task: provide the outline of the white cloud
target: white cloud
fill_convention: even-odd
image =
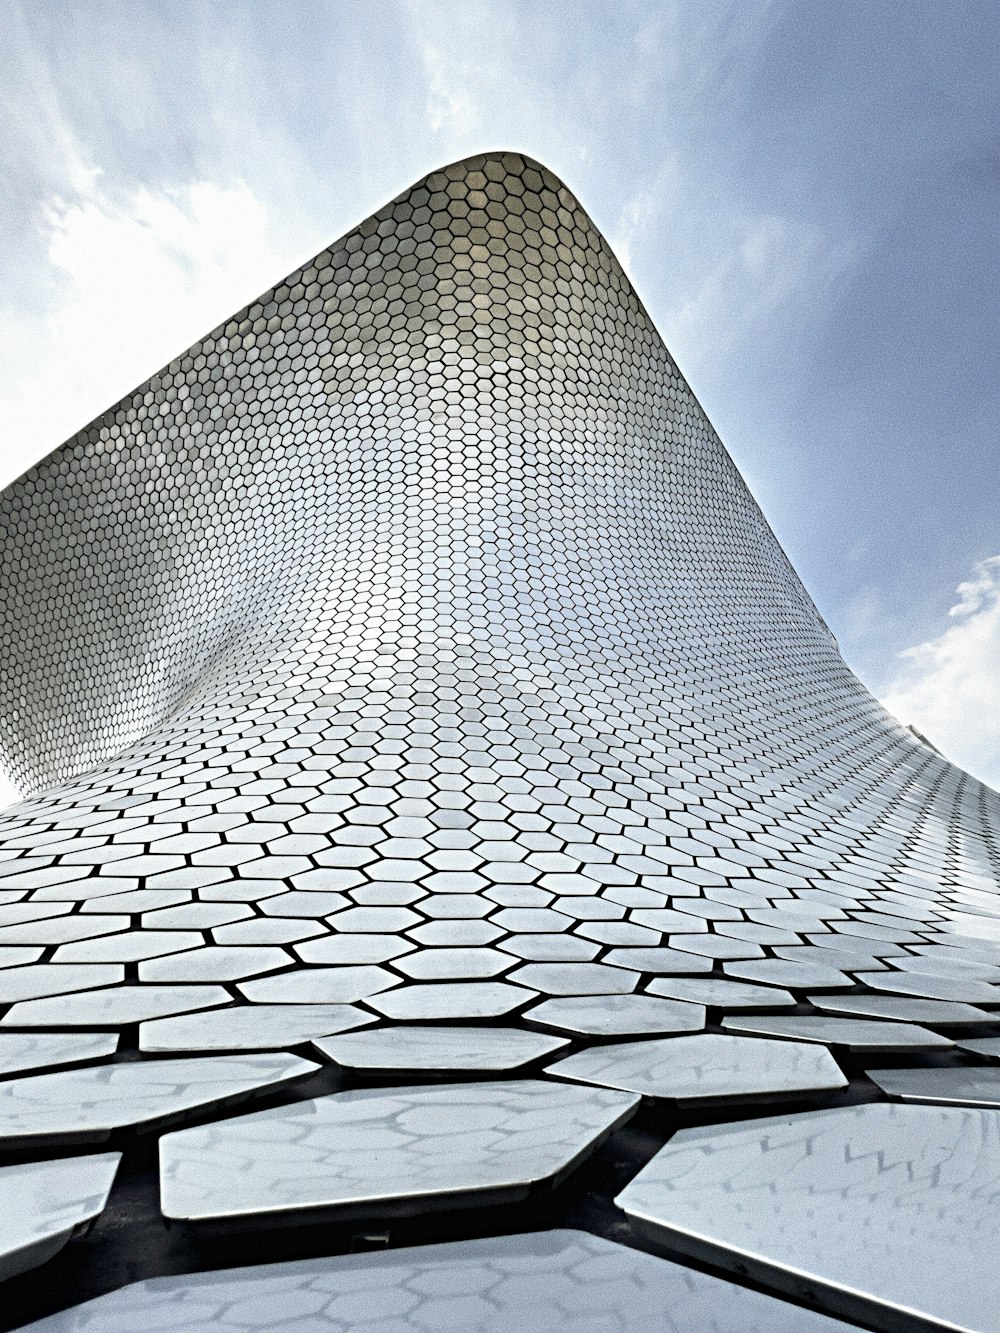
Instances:
[[[0,812],[21,799],[21,795],[15,787],[9,781],[1,771],[0,774]]]
[[[242,180],[222,184],[201,180],[159,190],[142,186],[122,198],[102,190],[100,171],[79,169],[72,201],[52,196],[38,210],[53,276],[54,294],[45,316],[12,308],[0,309],[0,349],[5,371],[0,391],[0,486],[8,482],[291,268],[305,256],[288,252],[295,238],[273,241],[266,208]]]
[[[666,167],[658,176],[655,187],[640,190],[627,199],[620,212],[616,226],[609,236],[609,242],[624,271],[634,281],[634,252],[646,244],[657,223],[662,199],[666,193],[668,172]]]
[[[426,108],[430,128],[436,133],[446,129],[460,133],[469,131],[476,125],[478,119],[474,100],[468,88],[437,47],[427,43],[422,50],[428,80]]]
[[[896,717],[925,734],[949,758],[1000,790],[1000,554],[978,563],[970,580],[957,585],[958,602],[947,612],[953,623],[937,637],[911,647],[900,654],[901,667],[881,700]]]
[[[838,617],[838,640],[855,648],[873,638],[879,630],[884,629],[888,613],[882,593],[876,585],[866,582],[840,609]]]
[[[466,153],[482,130],[484,118],[490,125],[496,122],[498,90],[504,88],[507,101],[501,120],[517,116],[525,89],[521,78],[508,68],[508,43],[512,19],[506,5],[471,0],[459,7],[447,7],[410,0],[405,7],[418,57],[423,67],[425,87],[425,113],[430,131],[453,152]]]

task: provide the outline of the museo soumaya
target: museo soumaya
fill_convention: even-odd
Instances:
[[[891,717],[855,677],[604,239],[564,184],[535,161],[499,152],[436,170],[205,337],[21,477],[0,496],[0,752],[26,798],[0,818],[0,1323],[46,1333],[522,1330],[528,1333],[830,1333],[843,1328],[1000,1330],[1000,896],[1000,799]]]

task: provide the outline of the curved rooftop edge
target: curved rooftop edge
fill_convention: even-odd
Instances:
[[[0,651],[0,754],[17,782],[31,791],[89,770],[178,715],[224,663],[270,650],[257,633],[263,604],[271,638],[296,634],[284,611],[302,598],[302,546],[318,554],[336,487],[306,493],[305,472],[340,469],[352,441],[351,402],[393,363],[407,363],[412,386],[423,376],[430,394],[412,394],[408,414],[418,430],[427,420],[436,377],[452,375],[463,361],[509,365],[522,384],[572,386],[572,413],[585,407],[589,360],[566,357],[567,316],[590,351],[603,337],[662,366],[714,452],[720,490],[739,494],[737,509],[768,536],[786,593],[822,624],[603,237],[562,181],[529,157],[499,152],[463,159],[427,176],[212,331],[29,470],[0,495],[0,610],[9,629]],[[589,426],[612,449],[638,437],[648,405],[633,404],[627,420],[614,385],[605,385]],[[503,339],[489,335],[509,289],[511,252],[526,257],[519,302],[524,329],[507,325]],[[386,444],[409,423],[368,401],[368,421]],[[559,404],[547,395],[543,433],[559,432]],[[445,401],[450,431],[467,432],[469,424]],[[623,331],[642,328],[639,342]]]

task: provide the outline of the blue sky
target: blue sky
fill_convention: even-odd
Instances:
[[[571,186],[610,241],[856,670],[881,699],[976,774],[1000,786],[1000,304],[997,300],[1000,235],[1000,6],[992,0],[850,2],[516,0],[320,0],[7,3],[0,18],[5,77],[0,88],[0,482],[7,481],[240,305],[435,166],[485,148],[516,148],[542,160]]]

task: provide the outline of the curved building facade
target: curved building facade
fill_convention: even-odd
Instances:
[[[19,479],[0,496],[0,747],[6,769],[32,795],[0,819],[0,1195],[25,1225],[0,1247],[13,1321],[53,1333],[174,1321],[171,1328],[342,1329],[383,1317],[377,1328],[659,1329],[668,1307],[678,1329],[997,1328],[990,1190],[1000,1179],[992,1106],[1000,1104],[1000,799],[896,723],[856,679],[606,243],[570,191],[539,163],[495,153],[436,171],[207,336]]]

